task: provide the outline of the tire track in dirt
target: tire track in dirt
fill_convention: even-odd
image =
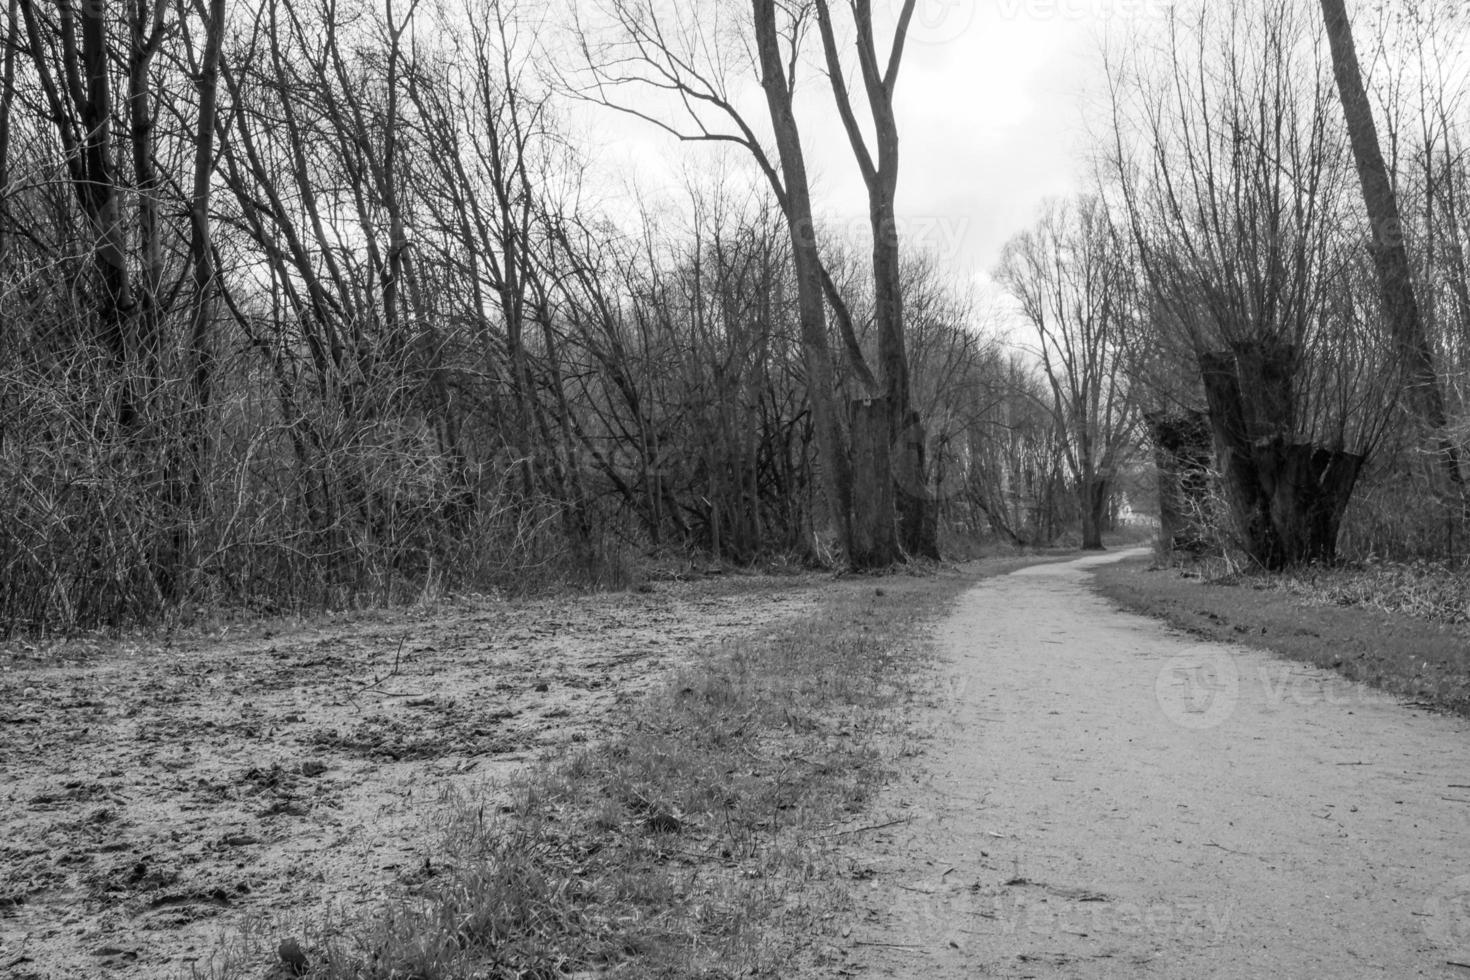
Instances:
[[[968,593],[938,633],[945,659],[930,718],[934,738],[918,772],[889,788],[869,824],[899,823],[861,838],[848,853],[864,886],[833,974],[866,977],[1226,978],[1470,977],[1470,732],[1464,719],[1426,714],[1333,674],[1242,647],[1198,643],[1153,621],[1116,611],[1087,588],[1086,566],[1122,555],[1039,566],[984,583]]]

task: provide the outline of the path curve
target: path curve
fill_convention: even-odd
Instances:
[[[1088,589],[1086,568],[1122,554],[1034,567],[977,585],[939,629],[945,671],[932,712],[933,740],[920,760],[922,772],[899,781],[879,801],[880,818],[902,821],[853,846],[854,874],[869,879],[841,953],[840,975],[906,978],[1345,978],[1470,977],[1470,725],[1463,719],[1426,714],[1337,675],[1242,647],[1199,643],[1154,621],[1118,611]]]

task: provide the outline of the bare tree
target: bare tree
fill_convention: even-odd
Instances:
[[[68,0],[55,6],[56,19],[52,22],[33,0],[21,0],[29,54],[64,153],[73,190],[93,229],[93,254],[101,284],[96,303],[96,339],[113,372],[125,377],[114,416],[123,430],[132,430],[141,423],[142,403],[149,395],[142,377],[152,373],[143,369],[155,342],[139,319],[133,279],[133,266],[122,207],[122,177],[117,173],[114,128],[116,120],[108,35],[110,8],[106,0],[80,4],[80,26],[76,6]],[[134,50],[131,60],[137,62],[145,52]]]
[[[801,24],[800,15],[791,20],[784,35],[778,25],[775,0],[751,0],[761,84],[778,150],[782,181],[776,181],[768,163],[763,166],[782,205],[791,235],[802,333],[812,388],[811,398],[826,467],[831,469],[829,494],[841,529],[840,536],[854,567],[879,567],[892,563],[896,553],[891,521],[884,518],[892,512],[887,444],[874,445],[871,426],[861,409],[854,417],[854,458],[848,459],[841,423],[833,399],[833,378],[826,332],[826,295],[823,290],[824,272],[818,248],[806,163],[793,105]],[[859,355],[853,362],[867,369]]]
[[[903,0],[887,55],[879,56],[871,0],[855,0],[849,5],[859,74],[874,133],[874,145],[870,147],[858,119],[829,2],[814,0],[824,55],[835,104],[868,193],[875,323],[878,339],[878,362],[890,420],[889,438],[898,453],[893,465],[897,481],[901,544],[911,555],[938,558],[936,509],[927,483],[922,423],[912,403],[905,333],[902,265],[896,205],[899,170],[899,134],[893,100],[916,0]]]
[[[210,209],[212,195],[218,113],[218,77],[225,27],[226,0],[209,0],[207,7],[196,0],[196,8],[203,23],[205,35],[203,49],[197,68],[199,96],[190,202],[190,230],[189,253],[194,289],[189,337],[195,403],[200,408],[207,407],[211,399],[210,380],[213,363],[210,333],[214,315],[214,301],[218,272],[211,230]]]
[[[1310,23],[1286,0],[1262,0],[1254,4],[1194,8],[1169,20],[1161,56],[1136,58],[1125,76],[1115,64],[1113,173],[1148,287],[1149,326],[1171,340],[1158,346],[1190,352],[1196,360],[1238,542],[1251,559],[1269,568],[1334,557],[1339,525],[1367,453],[1381,435],[1388,416],[1383,366],[1368,335],[1353,255],[1343,235],[1345,166],[1328,113],[1331,84]]]
[[[1050,390],[1050,408],[1063,441],[1066,463],[1078,498],[1084,549],[1099,549],[1117,477],[1136,447],[1139,419],[1135,390],[1128,380],[1123,345],[1126,320],[1137,314],[1127,251],[1119,247],[1102,201],[1092,196],[1076,200],[1048,203],[1035,227],[1011,240],[1003,255],[997,277],[1018,301],[1023,314],[1036,331],[1043,373]]]
[[[1374,265],[1387,327],[1398,353],[1410,409],[1439,443],[1440,460],[1452,485],[1463,487],[1458,448],[1446,433],[1447,417],[1433,350],[1422,318],[1404,235],[1405,224],[1380,146],[1344,0],[1321,0],[1339,96],[1372,234],[1368,246]]]
[[[841,544],[855,567],[882,567],[898,557],[888,465],[887,414],[873,421],[871,397],[854,407],[865,463],[858,465],[850,458],[847,428],[837,406],[833,360],[827,329],[827,305],[832,303],[850,368],[869,391],[875,383],[855,335],[852,321],[820,260],[805,156],[794,107],[801,43],[811,18],[807,5],[786,6],[771,0],[752,0],[749,27],[726,18],[726,4],[664,8],[654,0],[611,0],[605,11],[613,26],[611,43],[596,43],[593,28],[579,24],[579,34],[594,81],[575,90],[601,104],[642,118],[683,140],[731,144],[743,148],[767,180],[789,225],[803,347],[826,495]],[[766,117],[777,148],[769,153],[751,116],[739,107],[734,92],[741,69],[753,72],[764,96]],[[676,108],[673,119],[657,116],[632,102],[650,92],[664,94]],[[863,492],[854,496],[854,478],[863,475]],[[745,39],[744,52],[739,46],[730,43],[730,35]],[[626,88],[638,93],[631,101],[620,96]]]

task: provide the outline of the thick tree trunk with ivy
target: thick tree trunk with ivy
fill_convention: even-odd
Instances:
[[[1267,341],[1238,343],[1229,351],[1201,354],[1200,363],[1219,466],[1237,545],[1259,566],[1273,571],[1309,563],[1335,561],[1339,527],[1364,461],[1363,456],[1301,440],[1295,433],[1292,388],[1296,364],[1295,348]]]

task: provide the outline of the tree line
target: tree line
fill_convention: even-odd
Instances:
[[[1231,515],[1232,542],[1265,565],[1333,557],[1353,489],[1411,486],[1418,522],[1362,522],[1359,547],[1453,548],[1463,415],[1455,380],[1466,355],[1465,161],[1454,86],[1395,84],[1388,142],[1348,132],[1379,85],[1353,93],[1341,22],[1266,0],[1178,12],[1152,44],[1117,53],[1091,193],[1049,205],[992,270],[1023,325],[1009,341],[969,281],[902,235],[899,189],[923,164],[901,157],[900,88],[913,1],[887,20],[868,3],[605,0],[562,17],[538,5],[491,1],[452,9],[415,1],[9,0],[0,98],[0,620],[8,630],[68,629],[155,619],[221,603],[263,610],[397,600],[442,588],[516,588],[570,579],[617,584],[648,553],[879,568],[992,540],[1044,545],[1069,532],[1097,547],[1149,442],[1192,414],[1208,421],[1221,480],[1183,480],[1173,511]],[[705,172],[617,207],[599,198],[596,149],[573,122],[589,106],[709,147]],[[867,229],[856,235],[827,218],[810,174],[802,115],[816,105],[839,121],[866,195]],[[1381,55],[1401,76],[1454,70],[1455,7],[1425,3],[1374,26]],[[1391,197],[1398,218],[1366,217]],[[1375,170],[1368,144],[1393,147]]]

